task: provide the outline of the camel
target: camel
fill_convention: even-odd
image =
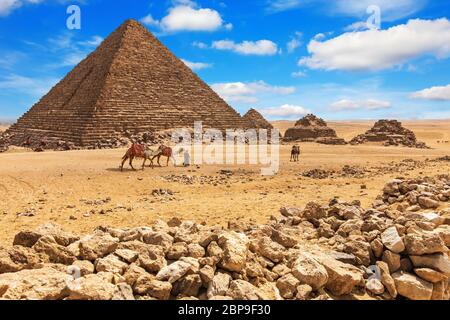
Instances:
[[[159,153],[155,155],[152,159],[152,162],[156,157],[157,159],[157,163],[161,168],[160,159],[162,156],[167,157],[167,166],[169,165],[169,161],[171,157],[174,162],[175,165],[176,163],[176,161],[174,157],[172,148],[162,145],[157,150]]]
[[[148,149],[143,145],[133,143],[131,147],[127,150],[126,154],[122,157],[122,162],[120,166],[121,171],[123,171],[123,167],[125,162],[129,159],[129,163],[132,169],[136,170],[133,166],[133,162],[134,158],[143,158],[144,160],[143,164],[142,165],[142,170],[144,170],[146,161],[150,159],[152,170],[154,166],[153,164],[153,160],[159,153],[160,155],[160,150],[153,151],[149,149]]]
[[[290,161],[293,162],[291,161],[298,162],[299,160],[299,156],[301,152],[300,149],[300,147],[296,145],[295,144],[292,148],[291,154],[291,158]]]

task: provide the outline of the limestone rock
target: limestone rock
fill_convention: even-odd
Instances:
[[[250,283],[242,280],[232,280],[229,289],[226,295],[231,297],[235,300],[262,300],[262,298],[261,294],[258,289]]]
[[[214,276],[207,289],[207,294],[208,298],[211,298],[215,296],[225,296],[228,291],[230,283],[232,279],[230,275],[225,273],[220,273],[220,272],[215,275]]]
[[[218,241],[219,246],[223,249],[223,257],[220,262],[220,266],[224,269],[228,271],[235,272],[239,272],[244,269],[247,256],[249,243],[248,239],[245,235],[241,234],[231,231],[232,232],[227,232],[220,235]]]
[[[108,233],[99,232],[88,236],[80,240],[79,247],[80,252],[80,256],[83,260],[87,260],[94,261],[99,258],[101,258],[115,251],[118,245],[119,239],[113,237]]]
[[[127,268],[128,268],[128,264],[122,261],[120,261],[118,257],[114,255],[109,255],[106,257],[97,259],[95,263],[95,267],[97,272],[111,272],[111,273],[123,275]]]
[[[77,258],[65,247],[57,243],[53,236],[43,236],[33,245],[32,249],[39,253],[44,254],[48,256],[50,262],[63,264],[68,265],[72,264]]]
[[[321,288],[327,284],[328,278],[328,274],[326,268],[316,261],[312,255],[305,253],[299,252],[297,257],[293,263],[291,267],[293,275],[299,280],[301,284],[307,284],[311,286],[314,290]]]
[[[300,283],[300,281],[294,276],[290,273],[289,273],[279,278],[276,284],[281,296],[286,299],[291,299],[296,295],[297,291],[297,287]]]
[[[416,275],[425,280],[432,283],[437,283],[443,281],[448,281],[448,277],[441,273],[432,269],[428,268],[415,268],[414,271]]]
[[[443,273],[450,278],[450,259],[447,254],[431,254],[433,255],[415,256],[409,256],[415,268],[430,268],[439,271]]]
[[[387,248],[391,251],[398,254],[399,253],[403,252],[405,250],[405,246],[402,239],[401,238],[398,233],[397,228],[394,226],[385,230],[381,235],[381,240],[386,248]]]
[[[117,286],[113,284],[107,280],[112,280],[112,275],[108,279],[101,274],[90,274],[80,278],[79,278],[69,283],[67,287],[68,295],[67,300],[112,300],[115,295],[116,297],[119,293],[119,290]]]
[[[396,298],[398,294],[396,287],[395,282],[390,273],[388,265],[385,262],[379,261],[376,264],[379,269],[381,278],[380,280],[387,290],[392,298]]]
[[[57,300],[62,299],[66,296],[65,289],[68,283],[74,279],[66,273],[64,273],[48,267],[46,268],[31,270],[24,270],[13,273],[8,273],[0,275],[0,299],[15,300]]]
[[[438,253],[445,253],[449,251],[442,239],[436,234],[428,234],[422,233],[424,234],[410,234],[406,235],[405,240],[406,249],[409,255],[422,255]]]
[[[398,293],[399,294],[409,299],[414,300],[430,300],[432,296],[433,290],[433,285],[430,283],[414,275],[402,272],[398,272],[393,274],[392,276],[395,282]]]
[[[381,295],[383,294],[385,290],[384,286],[380,280],[374,278],[369,280],[366,283],[366,289],[376,295]]]

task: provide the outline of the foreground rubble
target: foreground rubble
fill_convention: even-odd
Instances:
[[[327,205],[311,202],[304,208],[281,208],[280,214],[264,225],[241,221],[230,222],[227,228],[199,224],[174,218],[167,222],[158,220],[149,227],[126,229],[99,227],[91,234],[83,236],[71,234],[52,224],[46,224],[33,231],[26,231],[16,234],[12,248],[0,247],[0,299],[24,299],[161,300],[174,299],[231,300],[283,299],[294,300],[374,299],[449,300],[450,261],[449,257],[450,235],[450,179],[447,175],[433,178],[419,178],[407,181],[397,180],[389,182],[372,208],[364,209],[357,200],[350,203],[333,200]]]

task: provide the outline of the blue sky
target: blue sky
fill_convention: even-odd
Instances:
[[[242,114],[252,107],[258,109],[269,119],[297,119],[309,111],[328,119],[375,119],[379,118],[424,119],[450,118],[450,3],[446,1],[416,0],[246,0],[157,0],[89,0],[77,1],[55,0],[0,0],[0,119],[15,119],[21,115],[126,19],[132,18],[140,21],[228,102]],[[77,4],[81,10],[81,30],[69,30],[66,25],[68,5]]]

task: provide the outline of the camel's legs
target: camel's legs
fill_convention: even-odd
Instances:
[[[147,160],[147,159],[145,156],[144,159],[142,166],[142,170],[146,169],[145,168],[145,164]]]
[[[135,171],[135,168],[134,168],[132,163],[134,159],[134,156],[131,156],[130,159],[129,163],[132,169]]]
[[[167,157],[167,163],[166,165],[168,168],[169,164],[170,157]]]
[[[120,167],[121,171],[123,171],[123,168],[124,164],[128,158],[128,156],[125,156],[123,159],[123,160]]]

